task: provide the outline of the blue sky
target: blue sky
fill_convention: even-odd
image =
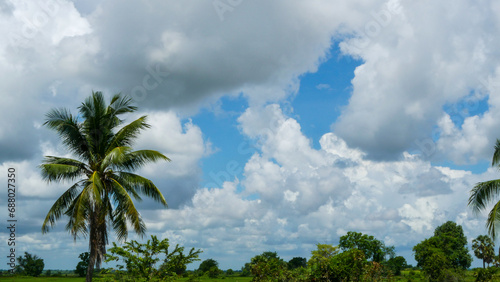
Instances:
[[[394,0],[346,1],[226,1],[230,7],[222,11],[211,1],[143,1],[128,3],[113,0],[77,1],[57,0],[44,2],[10,1],[0,3],[0,33],[9,40],[0,41],[1,117],[5,122],[0,125],[0,165],[3,172],[14,166],[18,172],[18,255],[27,250],[44,258],[47,269],[73,269],[88,245],[84,239],[74,242],[64,229],[65,219],[61,219],[50,233],[42,236],[40,228],[47,211],[69,183],[43,183],[37,167],[44,155],[68,155],[55,134],[43,126],[44,116],[51,108],[64,107],[75,112],[80,102],[97,89],[109,96],[118,92],[129,95],[140,109],[136,116],[147,114],[152,127],[143,133],[135,146],[159,150],[171,158],[173,162],[148,166],[138,172],[154,181],[168,200],[168,210],[148,200],[137,204],[150,233],[185,246],[203,249],[201,259],[216,258],[222,268],[238,269],[252,257],[265,251],[275,251],[287,261],[295,256],[309,257],[316,243],[337,244],[340,237],[350,231],[365,232],[395,247],[413,265],[412,246],[431,236],[435,228],[450,219],[462,225],[469,241],[485,232],[485,214],[474,215],[467,206],[469,191],[477,182],[497,178],[498,171],[489,165],[500,127],[499,54],[500,5],[494,1],[457,0],[426,3]],[[10,235],[2,230],[0,237],[4,242]],[[6,210],[6,201],[0,201],[0,210]],[[4,223],[8,214],[0,213]]]

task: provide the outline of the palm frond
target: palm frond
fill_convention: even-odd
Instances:
[[[476,184],[472,190],[469,199],[468,204],[473,210],[476,214],[479,213],[486,208],[488,204],[492,202],[499,193],[500,191],[500,180],[490,180],[492,181],[481,182]]]
[[[494,154],[492,160],[492,166],[495,166],[500,164],[500,141],[498,138],[496,141]]]
[[[50,164],[51,160],[47,159],[45,160],[49,163],[42,164],[38,167],[41,169],[41,175],[43,179],[49,182],[56,181],[72,181],[78,178],[83,176],[87,172],[86,168],[75,162],[70,164],[70,162],[66,163],[51,163]]]
[[[122,168],[131,171],[136,170],[142,167],[147,164],[156,162],[160,160],[170,161],[170,159],[164,155],[157,151],[153,150],[137,150],[139,151],[130,152],[127,156],[127,160],[122,164]]]
[[[493,241],[496,239],[496,226],[500,221],[500,201],[498,201],[494,206],[490,212],[487,219],[486,226],[488,230],[489,235],[492,237]]]
[[[47,119],[44,123],[48,128],[56,131],[61,138],[63,143],[66,147],[71,152],[84,159],[88,159],[88,147],[87,140],[84,135],[81,129],[81,125],[78,123],[77,119],[72,116],[67,109],[53,109],[46,115]]]
[[[125,183],[133,189],[151,198],[156,201],[161,203],[165,206],[167,206],[167,203],[165,199],[160,190],[156,187],[152,181],[136,174],[125,172],[118,172],[118,182]]]
[[[101,164],[101,168],[104,172],[105,169],[109,167],[113,168],[114,167],[118,167],[127,160],[127,155],[133,150],[129,147],[123,146],[120,147],[115,147],[114,149],[107,153],[103,160]]]
[[[146,123],[147,117],[143,116],[139,118],[126,125],[117,132],[109,143],[108,152],[115,147],[124,146],[131,146],[135,140],[138,136],[141,130],[145,129],[150,128],[150,125]]]
[[[78,193],[82,180],[73,185],[62,194],[56,201],[52,206],[47,215],[42,225],[42,233],[47,233],[49,230],[49,224],[50,228],[54,227],[55,223],[62,215],[72,203],[73,200]]]
[[[132,200],[126,190],[116,179],[113,183],[114,199],[117,204],[116,210],[117,212],[114,217],[113,225],[118,228],[117,235],[120,240],[126,238],[126,230],[123,230],[124,225],[126,225],[123,221],[124,218],[127,218],[132,225],[134,229],[137,233],[141,235],[145,233],[146,228],[144,223]]]

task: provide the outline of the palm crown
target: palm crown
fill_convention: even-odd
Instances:
[[[477,183],[471,191],[468,204],[476,214],[486,209],[488,205],[492,203],[496,199],[500,193],[500,179],[499,179]],[[491,237],[494,241],[497,234],[496,227],[500,222],[500,202],[498,200],[492,208],[488,215],[486,226]],[[495,149],[492,160],[492,166],[498,166],[500,169],[500,141],[498,138],[496,141]]]
[[[149,163],[169,159],[158,151],[150,150],[133,150],[131,146],[142,130],[150,127],[146,122],[146,115],[126,124],[119,118],[122,114],[134,112],[138,109],[131,105],[131,99],[116,94],[107,106],[101,92],[93,92],[78,109],[80,118],[72,116],[67,109],[53,109],[47,115],[47,119],[44,125],[58,133],[63,143],[76,159],[51,156],[46,156],[40,166],[43,178],[48,182],[69,181],[73,183],[56,201],[49,211],[42,225],[42,232],[46,233],[63,214],[70,217],[66,227],[75,239],[80,235],[89,236],[90,258],[89,269],[92,273],[94,263],[99,266],[105,251],[107,240],[107,224],[111,224],[120,240],[126,239],[128,234],[127,221],[140,236],[145,233],[146,227],[132,200],[141,200],[140,194],[148,196],[166,206],[166,201],[159,189],[148,179],[132,172]]]

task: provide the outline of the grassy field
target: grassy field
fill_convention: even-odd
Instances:
[[[85,281],[85,278],[71,276],[67,277],[23,277],[15,276],[17,277],[0,276],[0,281],[27,281],[44,282],[81,282]],[[414,282],[423,281],[427,281],[419,271],[403,271],[401,276],[395,276],[393,281],[397,282],[402,281],[416,281]],[[196,281],[209,282],[249,282],[253,279],[250,277],[229,277],[214,279],[205,277],[201,277]],[[467,271],[462,281],[475,281],[474,272],[472,271]],[[189,281],[189,278],[182,278],[176,281]],[[493,281],[500,281],[500,277],[495,277]]]

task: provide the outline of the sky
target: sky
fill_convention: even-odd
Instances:
[[[94,91],[102,91],[108,98],[119,92],[132,98],[139,111],[127,117],[126,122],[147,114],[151,128],[143,132],[134,146],[161,151],[173,161],[146,166],[138,172],[154,181],[168,201],[168,209],[148,199],[136,204],[148,228],[147,234],[169,239],[171,244],[202,249],[201,259],[215,258],[222,269],[239,269],[254,256],[266,251],[276,251],[285,261],[297,256],[308,258],[318,243],[335,244],[350,230],[375,236],[415,265],[412,247],[432,235],[435,228],[449,220],[461,225],[469,241],[485,233],[486,214],[475,214],[466,206],[471,188],[478,182],[499,178],[497,168],[491,167],[491,159],[500,127],[500,37],[500,2],[492,0],[446,0],[442,1],[374,0],[252,0],[175,1],[167,0],[119,1],[18,0],[0,2],[0,90],[2,101],[0,108],[0,183],[5,183],[0,198],[0,210],[2,251],[0,268],[6,269],[8,247],[7,174],[10,167],[16,170],[16,256],[27,251],[44,259],[46,269],[75,269],[79,254],[89,249],[86,238],[74,240],[64,228],[68,220],[62,217],[48,234],[41,234],[42,221],[53,203],[71,183],[45,183],[37,168],[44,156],[70,156],[54,132],[42,125],[49,109],[65,107],[75,114],[82,101]],[[131,232],[128,239],[145,241],[135,235]],[[482,265],[476,257],[472,265]],[[110,243],[116,239],[111,230]]]

